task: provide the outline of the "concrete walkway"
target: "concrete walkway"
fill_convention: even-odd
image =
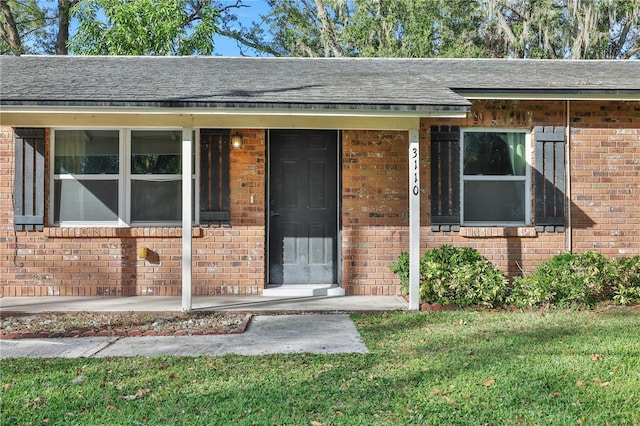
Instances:
[[[232,296],[193,296],[192,301],[192,310],[197,311],[245,312],[257,314],[262,313],[355,312],[402,310],[408,309],[408,304],[401,296],[348,296],[326,297],[321,296],[299,297]],[[175,296],[90,297],[68,296],[53,296],[49,297],[0,297],[0,309],[4,312],[22,312],[26,313],[49,312],[70,312],[79,311],[102,312],[133,311],[181,311],[181,297]]]
[[[193,309],[200,311],[215,311],[248,312],[256,314],[244,333],[232,335],[131,337],[102,337],[0,340],[0,358],[19,357],[87,357],[150,356],[170,355],[187,356],[236,354],[243,355],[260,355],[280,353],[366,353],[367,349],[361,340],[357,329],[347,312],[360,312],[406,310],[408,305],[402,298],[394,296],[355,296],[333,297],[279,298],[243,296],[226,297],[193,297]],[[125,298],[107,297],[44,297],[0,298],[0,308],[3,313],[74,312],[86,311],[99,312],[134,311],[180,311],[181,299],[177,297],[137,297]]]
[[[194,336],[114,337],[103,337],[0,340],[0,358],[17,357],[80,357],[155,356],[166,355],[189,356],[237,354],[242,355],[260,355],[280,353],[367,353],[367,348],[363,343],[355,326],[347,314],[308,314],[304,315],[273,315],[255,316],[246,331],[242,334]]]

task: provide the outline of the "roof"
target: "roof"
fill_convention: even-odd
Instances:
[[[459,93],[479,92],[490,93],[536,93],[552,95],[570,94],[575,95],[640,95],[640,61],[634,60],[543,60],[521,59],[441,59],[425,61],[422,66],[423,72],[429,73],[445,86]]]
[[[150,57],[115,57],[24,56],[1,58],[2,84],[0,95],[2,104],[18,103],[22,105],[131,106],[249,108],[334,109],[421,111],[467,109],[469,102],[426,75],[414,75],[412,66],[394,66],[388,61],[328,60],[305,60],[293,58]]]
[[[640,61],[509,60],[499,59],[396,59],[374,58],[244,58],[210,57],[40,56],[2,56],[0,60],[0,106],[122,107],[221,108],[385,111],[389,112],[468,111],[471,103],[464,96],[469,93],[483,93],[487,96],[495,93],[598,95],[640,95]]]

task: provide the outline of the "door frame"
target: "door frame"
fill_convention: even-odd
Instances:
[[[265,283],[264,288],[277,287],[283,287],[279,284],[271,284],[270,279],[270,255],[271,233],[270,201],[271,190],[270,186],[271,180],[271,131],[284,131],[289,130],[298,132],[313,131],[318,131],[335,132],[336,136],[336,174],[336,225],[336,236],[335,248],[337,257],[336,264],[336,278],[338,287],[342,287],[343,269],[342,228],[342,132],[337,129],[288,129],[274,128],[265,130],[266,151],[265,166],[265,209],[264,213],[265,217]]]

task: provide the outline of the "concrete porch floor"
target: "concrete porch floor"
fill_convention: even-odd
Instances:
[[[401,310],[408,310],[408,304],[401,296],[338,296],[278,297],[256,296],[192,296],[192,311],[206,311],[264,313],[343,312],[367,312]],[[87,311],[91,312],[144,311],[181,311],[181,296],[84,297],[78,296],[46,296],[44,297],[0,297],[0,309],[3,313],[14,312],[28,313],[47,312],[74,312]]]

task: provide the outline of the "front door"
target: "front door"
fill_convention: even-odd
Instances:
[[[337,284],[337,246],[338,138],[337,131],[278,130],[270,131],[269,164],[269,283],[275,285],[298,284]]]

